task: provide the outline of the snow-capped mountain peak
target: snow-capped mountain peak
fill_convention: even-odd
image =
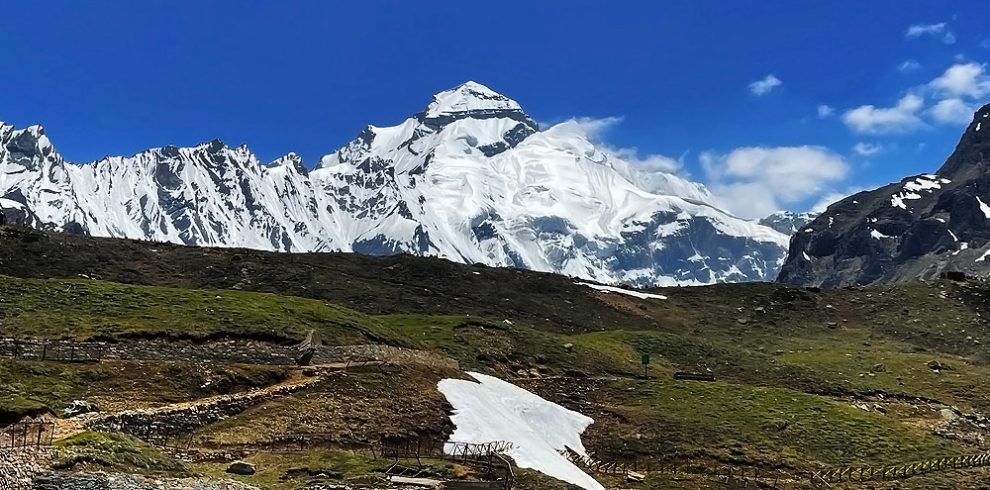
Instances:
[[[465,113],[480,114],[508,111],[522,111],[521,106],[513,100],[488,88],[480,83],[469,81],[454,88],[436,94],[423,112],[424,118],[436,118],[441,116]]]
[[[599,281],[639,285],[688,284],[773,278],[786,252],[788,235],[721,211],[705,187],[674,174],[641,169],[609,148],[598,146],[567,122],[542,131],[515,101],[473,81],[436,94],[424,110],[393,126],[367,126],[353,141],[321,158],[315,169],[307,172],[300,157],[292,152],[264,166],[246,145],[232,149],[218,140],[187,148],[168,146],[125,157],[110,157],[88,164],[66,165],[39,129],[18,130],[0,124],[0,197],[16,191],[40,220],[58,228],[104,236],[138,238],[207,246],[238,246],[285,251],[351,251],[370,254],[405,253],[446,257],[455,261],[546,270]]]

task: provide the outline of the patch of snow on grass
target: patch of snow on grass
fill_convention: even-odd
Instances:
[[[975,262],[980,262],[985,261],[989,256],[990,258],[990,249],[989,249],[983,253],[979,258],[975,259]]]
[[[637,291],[611,286],[600,285],[591,283],[582,282],[578,282],[575,284],[586,286],[602,292],[611,293],[617,293],[635,297],[641,299],[657,299],[666,300],[668,297],[661,295],[648,293]]]
[[[451,421],[457,426],[448,444],[457,442],[480,443],[503,441],[513,443],[507,452],[520,468],[530,468],[588,490],[604,490],[603,486],[560,453],[565,447],[583,456],[587,455],[580,436],[588,426],[594,423],[593,419],[555,404],[512,384],[491,376],[468,372],[475,381],[456,379],[444,379],[438,383],[438,388],[454,408]]]

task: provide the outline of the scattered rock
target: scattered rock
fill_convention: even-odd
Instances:
[[[646,479],[644,474],[632,471],[628,471],[626,475],[626,482],[642,482]]]
[[[946,364],[940,362],[936,360],[932,360],[927,363],[927,367],[932,370],[935,371],[952,370],[952,368]]]
[[[235,461],[229,465],[226,471],[228,473],[247,476],[255,474],[256,470],[253,464],[243,461]]]
[[[71,417],[78,415],[100,411],[97,406],[85,400],[74,400],[69,406],[63,410],[64,416]]]
[[[876,363],[871,369],[872,372],[877,373],[886,372],[886,369],[885,364],[881,363]]]
[[[748,319],[744,318],[738,318],[737,321],[738,324],[744,325],[748,323]]]

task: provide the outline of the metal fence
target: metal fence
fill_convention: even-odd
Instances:
[[[0,429],[0,450],[34,448],[47,447],[51,446],[54,438],[55,424],[50,422],[22,422]]]
[[[106,344],[102,342],[81,342],[66,340],[31,340],[7,338],[0,338],[0,357],[9,357],[19,359],[60,361],[65,362],[97,362],[101,360],[105,352]]]

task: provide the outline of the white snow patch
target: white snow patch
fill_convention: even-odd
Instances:
[[[907,182],[904,184],[903,188],[908,191],[926,191],[930,192],[934,189],[940,189],[941,185],[933,175],[930,180],[927,175]]]
[[[438,383],[438,388],[454,409],[451,419],[456,428],[447,444],[459,442],[482,443],[497,441],[511,442],[512,446],[507,452],[520,467],[533,469],[588,490],[604,490],[603,486],[560,453],[565,447],[583,456],[587,455],[580,436],[595,420],[582,414],[569,410],[503,380],[474,372],[468,372],[477,382],[458,379],[444,379]]]
[[[807,261],[811,261],[811,258],[806,252],[802,251],[803,258]]]
[[[990,220],[990,206],[989,206],[985,203],[977,196],[976,198],[979,204],[980,209],[983,213],[986,218]]]
[[[904,200],[914,200],[922,198],[920,195],[914,192],[900,192],[892,195],[891,200],[891,205],[894,207],[898,207],[903,209],[907,209],[906,205],[904,204]]]
[[[632,290],[611,286],[600,285],[591,283],[581,282],[577,282],[576,284],[585,286],[608,293],[617,293],[635,297],[641,299],[656,299],[667,300],[666,296],[648,293]]]
[[[0,198],[0,208],[15,209],[23,209],[24,206],[19,202],[8,199]]]
[[[968,242],[960,242],[959,245],[960,249],[955,251],[951,254],[954,256],[967,249],[968,249]]]
[[[956,234],[951,230],[947,230],[955,242],[958,242],[959,240]]]
[[[871,229],[870,235],[873,238],[880,240],[887,238],[891,238],[893,237],[884,234],[875,229]]]
[[[985,261],[989,256],[990,258],[990,249],[989,249],[983,253],[979,258],[975,259],[975,262],[980,262]]]

